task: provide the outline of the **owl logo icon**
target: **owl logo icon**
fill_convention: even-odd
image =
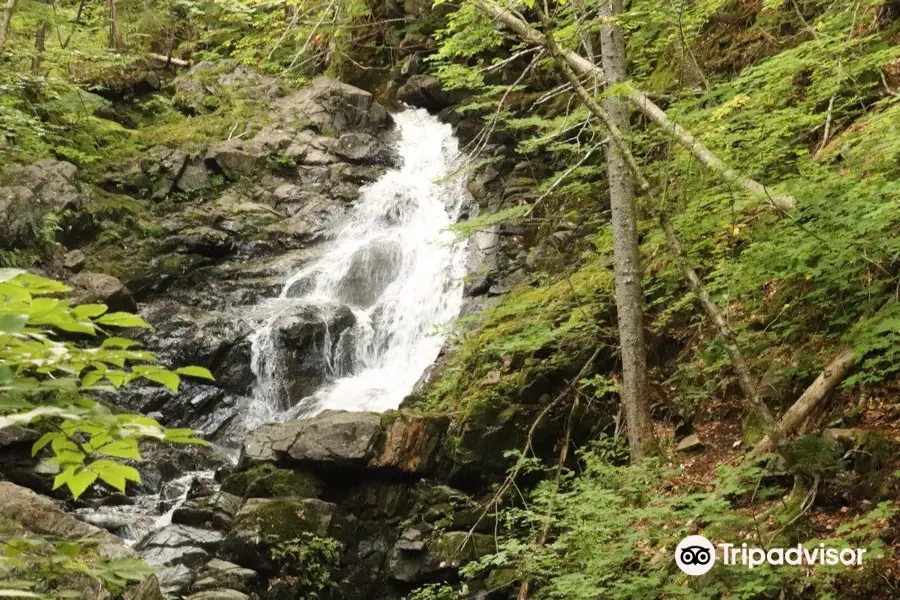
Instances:
[[[716,555],[714,546],[708,539],[703,536],[697,535],[692,535],[683,539],[676,548],[675,553],[675,560],[678,567],[685,573],[692,576],[697,576],[702,575],[711,570],[715,562]]]

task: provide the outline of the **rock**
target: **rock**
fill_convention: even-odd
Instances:
[[[218,532],[180,525],[170,525],[150,533],[133,547],[139,551],[143,559],[152,565],[160,565],[171,566],[182,564],[192,568],[198,567],[208,561],[208,550],[215,548],[223,540],[223,535]]]
[[[317,418],[306,422],[307,427],[297,436],[287,452],[292,459],[299,462],[335,463],[343,465],[364,464],[367,460],[381,430],[381,420],[377,415],[366,413],[357,413],[326,411]]]
[[[165,568],[159,571],[157,575],[162,592],[167,595],[174,596],[180,596],[188,591],[196,578],[196,573],[185,565],[179,564],[174,566]]]
[[[375,133],[388,127],[393,122],[386,110],[378,104],[370,93],[360,89],[327,77],[317,77],[306,87],[294,94],[279,100],[278,104],[286,121],[298,121],[307,124],[320,133],[338,135],[347,131],[356,130],[368,133]]]
[[[200,226],[186,231],[173,239],[179,252],[197,254],[211,258],[221,258],[234,250],[236,245],[234,239],[224,231],[205,226]]]
[[[311,394],[325,382],[330,373],[332,357],[342,334],[355,323],[355,316],[347,306],[336,304],[299,304],[294,311],[279,316],[272,322],[273,340],[277,350],[273,355],[278,359],[270,366],[280,375],[279,388],[287,393],[280,400],[284,409],[293,406]]]
[[[696,434],[691,434],[680,441],[676,448],[676,452],[694,452],[703,450],[706,446],[699,438]]]
[[[251,586],[255,583],[258,578],[257,572],[253,570],[241,567],[236,564],[218,559],[214,559],[205,565],[204,570],[208,578],[212,579],[219,586],[244,592],[248,592]]]
[[[74,288],[73,299],[76,304],[99,303],[106,304],[111,311],[135,312],[137,308],[136,304],[125,285],[119,279],[105,274],[85,271],[76,275],[72,281]]]
[[[416,543],[402,537],[395,545],[389,559],[388,574],[394,580],[409,583],[421,583],[447,577],[462,565],[495,551],[496,547],[493,536],[482,534],[471,534],[461,531],[443,533],[423,544],[424,549]],[[410,545],[412,550],[404,549]]]
[[[385,415],[357,412],[325,411],[312,418],[264,425],[249,435],[245,440],[241,462],[246,467],[258,463],[277,460],[324,469],[337,467],[378,469],[385,468],[402,472],[423,474],[435,469],[439,458],[442,437],[448,423],[447,419],[396,412]]]
[[[156,576],[151,575],[138,584],[128,589],[122,595],[122,600],[163,600],[163,594]]]
[[[187,501],[172,514],[172,523],[223,530],[231,523],[241,506],[241,498],[224,491],[219,491],[211,497],[191,500]]]
[[[29,165],[7,165],[0,173],[0,226],[0,249],[21,249],[31,247],[41,242],[40,237],[44,235],[68,245],[74,245],[84,232],[92,226],[92,219],[84,209],[91,197],[76,179],[77,168],[71,163],[49,159],[44,159]],[[54,217],[56,230],[48,229],[47,217]]]
[[[250,600],[250,596],[238,591],[230,589],[218,589],[216,590],[212,590],[199,592],[186,597],[185,600]]]
[[[81,250],[76,249],[66,254],[63,260],[63,266],[67,269],[77,274],[83,270],[85,266],[86,260],[85,256]]]
[[[390,160],[391,154],[389,149],[374,136],[364,133],[351,132],[340,135],[334,147],[334,153],[338,156],[352,162],[374,164],[387,164]]]
[[[71,515],[61,510],[53,501],[30,490],[8,482],[0,482],[0,520],[11,522],[24,529],[33,533],[68,539],[92,538],[100,541],[97,550],[101,557],[110,560],[133,557],[134,553],[126,546],[122,540],[101,529],[80,521]]]
[[[271,464],[263,463],[252,467],[247,470],[230,475],[222,484],[222,490],[243,497],[265,498],[286,496],[301,497],[316,497],[320,494],[324,484],[318,477],[308,473],[295,471],[288,469],[280,469]]]
[[[207,165],[219,171],[228,179],[235,180],[244,175],[256,174],[264,165],[264,159],[262,155],[244,150],[244,142],[237,139],[212,144],[207,150],[205,161]]]
[[[412,106],[424,108],[433,112],[439,111],[456,102],[455,94],[444,91],[440,82],[435,76],[418,74],[411,76],[397,91],[397,99]]]
[[[16,446],[20,446],[28,445],[30,450],[30,445],[41,436],[37,431],[16,425],[11,425],[0,429],[0,449],[5,453],[9,447]]]
[[[209,172],[201,161],[193,161],[185,166],[175,185],[178,190],[188,194],[192,194],[206,190],[213,187]]]
[[[198,114],[213,110],[219,106],[223,95],[251,97],[256,100],[263,101],[274,99],[280,92],[278,82],[275,78],[262,75],[250,71],[233,60],[201,61],[192,66],[185,74],[178,77],[173,81],[175,92],[174,100],[176,105],[189,114]]]
[[[336,505],[311,498],[280,498],[272,499],[250,498],[238,513],[232,526],[218,551],[220,557],[268,576],[280,570],[280,562],[277,556],[273,556],[272,548],[279,543],[298,540],[311,534],[319,536],[328,535],[333,526],[337,526]]]
[[[390,413],[382,419],[386,425],[384,429],[382,451],[369,464],[374,467],[389,467],[403,472],[423,474],[431,471],[436,467],[444,433],[449,422],[445,419],[402,413]]]
[[[359,249],[352,257],[349,265],[339,284],[337,292],[340,300],[356,307],[365,308],[372,306],[399,274],[402,263],[402,251],[395,241],[376,240]]]

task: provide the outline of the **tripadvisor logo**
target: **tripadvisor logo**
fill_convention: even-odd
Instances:
[[[862,564],[862,556],[868,550],[861,548],[827,548],[821,542],[818,547],[806,548],[801,544],[788,548],[768,548],[749,547],[746,543],[740,545],[721,543],[716,546],[722,550],[722,561],[724,565],[731,566],[741,565],[751,569],[764,565],[832,565],[858,566]],[[675,559],[677,566],[688,575],[697,576],[702,575],[711,570],[716,561],[716,547],[704,536],[692,535],[683,539],[675,549]]]
[[[708,539],[703,536],[697,535],[692,535],[683,539],[678,545],[676,549],[675,556],[676,563],[681,570],[689,575],[696,576],[703,575],[713,568],[716,558],[715,549],[712,543]]]

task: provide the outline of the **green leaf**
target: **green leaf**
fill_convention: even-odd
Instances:
[[[150,328],[149,324],[139,316],[130,313],[120,312],[115,312],[104,315],[96,319],[96,323],[110,326],[126,328]]]
[[[129,438],[130,439],[119,440],[108,443],[97,449],[96,453],[118,458],[134,460],[141,460],[141,456],[138,447],[137,439]]]
[[[176,443],[203,445],[207,445],[209,443],[197,437],[195,431],[191,429],[167,429],[165,432],[165,440]]]
[[[175,373],[186,376],[212,380],[214,380],[214,377],[208,369],[198,366],[187,366],[176,369]]]
[[[101,348],[117,348],[126,349],[140,344],[136,341],[125,338],[112,336],[106,339],[101,344]]]
[[[32,456],[36,456],[39,451],[54,440],[60,438],[65,438],[64,434],[57,432],[48,432],[42,436],[33,444],[32,449]]]
[[[71,311],[72,315],[78,320],[82,320],[97,317],[107,312],[108,308],[106,305],[100,304],[87,304],[74,307]]]
[[[122,492],[125,491],[127,481],[132,481],[137,483],[141,482],[140,474],[136,469],[127,465],[104,459],[94,461],[88,467],[97,474],[101,480]]]
[[[9,598],[43,598],[43,596],[39,594],[33,592],[21,590],[7,589],[0,589],[0,597]]]
[[[161,370],[142,374],[143,377],[150,380],[164,385],[174,393],[177,393],[179,388],[180,378],[176,373],[164,370]]]
[[[20,333],[24,328],[28,321],[28,317],[26,315],[18,314],[6,314],[4,315],[0,315],[0,333]]]
[[[82,467],[73,474],[68,477],[65,482],[69,488],[73,496],[76,500],[95,482],[99,475],[96,471]]]

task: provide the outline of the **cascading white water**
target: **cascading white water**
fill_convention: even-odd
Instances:
[[[264,322],[252,337],[252,368],[256,378],[255,398],[244,420],[248,429],[263,422],[310,415],[326,409],[381,411],[396,408],[436,358],[445,339],[440,329],[458,315],[462,301],[462,279],[465,273],[464,243],[454,243],[454,235],[448,229],[469,199],[462,177],[449,177],[459,167],[459,149],[450,127],[421,109],[408,109],[394,116],[400,134],[397,150],[402,166],[387,171],[378,181],[364,189],[346,219],[338,226],[320,258],[290,276],[279,297],[262,306]],[[304,398],[291,397],[277,334],[278,320],[305,310],[327,322],[343,307],[349,307],[356,322],[336,335],[326,327],[325,335],[307,353],[320,353],[327,379],[315,392]]]

